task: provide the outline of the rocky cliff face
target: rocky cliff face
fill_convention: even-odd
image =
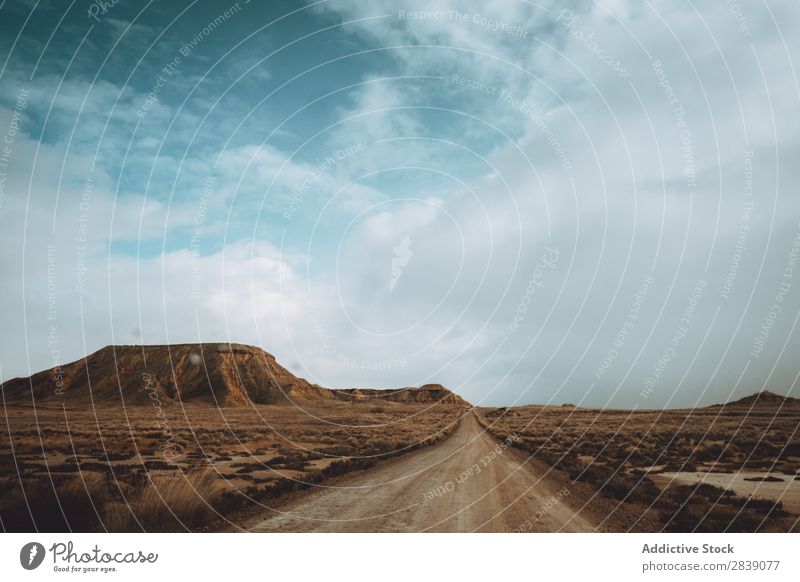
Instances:
[[[6,402],[23,404],[60,402],[92,405],[134,405],[160,401],[175,401],[210,404],[220,406],[248,406],[252,404],[282,404],[291,402],[380,400],[398,402],[428,403],[441,402],[445,404],[466,405],[465,401],[439,384],[393,391],[373,390],[332,390],[316,385],[296,376],[278,364],[273,356],[260,348],[238,344],[182,344],[159,346],[108,346],[78,361],[38,373],[28,378],[17,378],[1,385]]]

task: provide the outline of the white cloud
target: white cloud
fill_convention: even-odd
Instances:
[[[222,154],[199,258],[184,250],[158,248],[159,238],[192,231],[198,208],[197,181],[213,166],[213,146],[188,156],[176,189],[168,178],[181,161],[162,152],[150,187],[168,196],[146,197],[144,186],[118,198],[113,222],[114,172],[96,169],[83,323],[73,287],[80,194],[91,159],[81,147],[67,154],[60,144],[42,145],[36,173],[20,164],[3,203],[2,258],[8,277],[1,287],[11,314],[9,329],[28,331],[27,343],[5,340],[0,357],[4,375],[23,372],[26,353],[34,354],[31,370],[46,366],[46,242],[58,248],[58,315],[64,358],[83,356],[82,328],[92,349],[109,342],[227,340],[259,343],[298,371],[328,386],[394,386],[436,381],[458,388],[470,400],[494,403],[564,400],[620,405],[694,404],[708,382],[712,391],[702,402],[725,400],[734,386],[740,395],[762,385],[787,392],[794,367],[782,359],[769,377],[783,344],[799,346],[790,315],[776,323],[767,353],[752,362],[742,385],[734,384],[782,278],[799,217],[794,192],[798,183],[798,90],[791,65],[799,56],[795,36],[797,5],[773,8],[788,44],[784,46],[766,9],[747,6],[748,37],[726,4],[699,7],[700,14],[666,3],[605,2],[573,9],[579,19],[572,30],[555,20],[561,7],[539,10],[524,2],[407,2],[405,11],[457,11],[468,18],[399,18],[396,2],[326,2],[326,15],[348,19],[390,14],[349,27],[366,46],[449,45],[465,49],[405,48],[381,56],[392,64],[378,74],[371,69],[335,113],[335,123],[295,155],[273,145],[235,145]],[[693,287],[699,279],[709,281],[698,311],[657,391],[644,402],[638,392],[681,322]],[[594,374],[622,327],[643,278],[655,279],[637,321],[612,368],[600,379]],[[751,148],[754,208],[730,298],[720,298],[744,220],[745,152]],[[55,114],[65,128],[78,109],[85,87],[67,87]],[[108,243],[135,243],[140,237],[152,246],[142,258],[108,253]],[[412,241],[399,281],[391,287],[394,250],[406,236]],[[475,15],[529,31],[523,40],[473,20]],[[158,141],[146,131],[133,162],[147,165]],[[94,107],[102,113],[117,96],[113,86],[100,85]],[[535,274],[546,246],[559,249],[558,265]],[[622,77],[603,62],[604,54],[620,58],[630,75]],[[48,237],[56,191],[60,198],[56,233]],[[800,311],[797,293],[785,298],[785,314]],[[19,142],[18,159],[31,159],[34,143]],[[454,84],[453,73],[485,86]],[[29,205],[24,197],[31,174],[35,196]],[[359,144],[365,146],[338,159],[337,152]],[[682,104],[686,125],[680,126],[675,104]],[[190,299],[193,284],[200,282],[200,299]],[[65,167],[64,179],[43,170]],[[100,128],[87,125],[87,145]],[[509,325],[526,307],[517,331]],[[383,79],[423,75],[433,79]],[[651,63],[661,61],[661,80]]]

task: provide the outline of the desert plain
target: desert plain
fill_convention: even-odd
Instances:
[[[388,391],[364,389],[330,390],[295,377],[261,349],[234,344],[187,344],[176,346],[110,346],[75,363],[3,384],[3,429],[0,433],[0,523],[4,531],[79,531],[502,532],[758,532],[797,531],[800,518],[800,400],[764,392],[730,403],[694,409],[622,410],[536,405],[497,408],[473,406],[441,385],[427,385]]]

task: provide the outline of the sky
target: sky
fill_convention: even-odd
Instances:
[[[0,242],[2,320],[0,379],[7,380],[73,361],[110,344],[233,342],[260,346],[293,372],[323,386],[392,388],[440,382],[478,406],[542,403],[631,408],[703,406],[766,390],[797,396],[800,304],[800,80],[800,4],[788,1],[708,3],[610,0],[589,2],[332,0],[316,2],[118,2],[4,0],[0,5]]]

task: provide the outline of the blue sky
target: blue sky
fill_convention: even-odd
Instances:
[[[0,194],[0,257],[7,275],[0,288],[7,313],[0,350],[0,372],[4,380],[76,359],[109,343],[232,341],[260,345],[297,373],[330,387],[395,387],[440,381],[477,403],[577,402],[597,406],[684,406],[717,402],[765,389],[796,394],[797,319],[800,291],[791,263],[800,226],[798,202],[798,8],[794,2],[771,2],[760,6],[618,1],[564,3],[439,1],[218,2],[97,4],[78,0],[69,3],[5,1],[0,7],[0,134],[12,138]]]

